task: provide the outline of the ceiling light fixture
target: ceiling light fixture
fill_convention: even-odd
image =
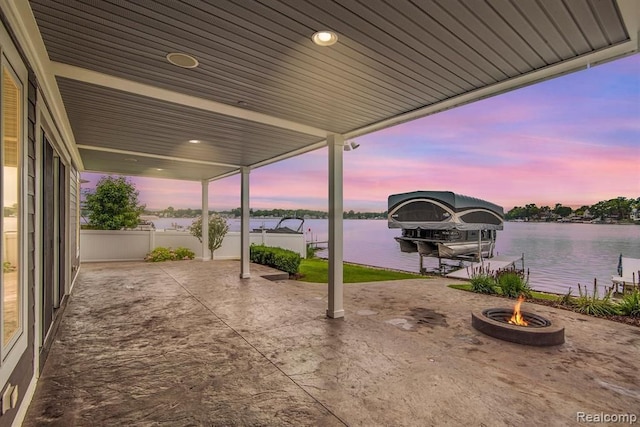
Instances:
[[[336,43],[338,39],[338,37],[336,33],[332,31],[328,30],[324,30],[316,32],[312,36],[312,41],[316,44],[320,46],[330,46]]]
[[[187,142],[194,144],[198,144],[202,142],[201,141],[196,139],[192,139]]]
[[[199,64],[198,60],[194,57],[184,53],[175,52],[166,54],[166,59],[172,64],[179,67],[184,68],[196,68]]]
[[[163,169],[161,168],[155,168],[156,171],[163,171]]]

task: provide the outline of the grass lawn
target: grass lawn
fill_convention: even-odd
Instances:
[[[344,283],[353,283],[404,279],[421,278],[426,277],[415,274],[393,271],[344,263],[343,270]],[[299,280],[307,282],[324,283],[328,283],[328,260],[313,258],[311,259],[302,259],[299,270],[301,277]]]

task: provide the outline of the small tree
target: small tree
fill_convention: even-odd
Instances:
[[[113,230],[118,230],[124,228],[132,228],[137,226],[139,222],[139,216],[144,210],[145,206],[138,204],[138,192],[135,188],[134,184],[130,182],[124,177],[117,177],[107,176],[101,178],[97,184],[95,191],[86,195],[85,205],[89,213],[89,226],[94,229]]]
[[[229,228],[225,218],[222,217],[218,214],[212,214],[209,216],[208,229],[209,240],[208,245],[209,249],[212,253],[221,246],[224,238]],[[202,216],[201,216],[194,220],[192,224],[189,228],[190,233],[194,236],[198,238],[201,243],[202,241]]]

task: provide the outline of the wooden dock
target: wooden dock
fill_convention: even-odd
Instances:
[[[447,274],[444,276],[447,277],[461,279],[469,279],[473,272],[482,269],[491,272],[512,268],[519,268],[516,264],[517,261],[521,261],[524,265],[524,258],[522,254],[521,256],[496,256],[492,258],[486,259],[480,262],[474,262],[467,266]],[[524,269],[523,264],[520,268]]]
[[[330,242],[326,241],[309,241],[311,242],[307,242],[307,245],[312,248],[317,249],[321,249],[325,248],[328,244]]]

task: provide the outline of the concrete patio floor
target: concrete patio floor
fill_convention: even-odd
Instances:
[[[358,426],[500,426],[579,425],[577,413],[640,414],[640,328],[526,303],[524,308],[566,326],[566,344],[538,349],[500,341],[475,331],[470,324],[470,311],[493,307],[510,307],[511,301],[449,289],[450,279],[420,279],[345,285],[345,320],[326,319],[326,285],[289,281],[271,282],[259,276],[273,270],[252,264],[252,279],[240,279],[238,261],[182,261],[161,263],[109,263],[83,264],[24,425],[96,426],[100,425],[153,426],[277,426],[281,425]]]

